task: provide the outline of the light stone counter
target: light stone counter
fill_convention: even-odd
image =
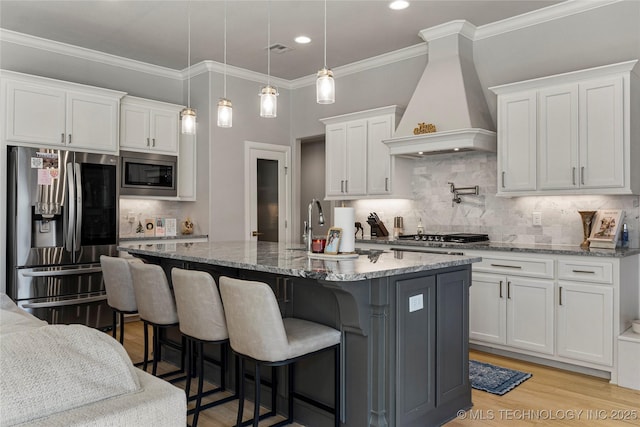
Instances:
[[[480,257],[459,256],[443,254],[404,253],[402,257],[389,251],[380,252],[368,251],[356,258],[337,260],[322,260],[308,257],[304,248],[299,245],[295,246],[266,242],[236,242],[176,243],[169,245],[157,244],[149,246],[122,242],[117,250],[126,251],[133,255],[149,256],[247,270],[328,281],[357,281],[440,269],[471,264],[480,261]]]
[[[640,254],[640,248],[592,249],[583,249],[578,245],[557,245],[490,242],[466,243],[450,243],[406,240],[402,240],[385,237],[383,238],[374,238],[356,239],[356,245],[371,244],[393,246],[401,246],[453,250],[457,251],[468,250],[481,250],[520,253],[552,254],[557,255],[607,257],[622,258],[635,255]]]

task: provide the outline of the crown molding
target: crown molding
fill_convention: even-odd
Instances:
[[[475,38],[476,30],[476,26],[465,20],[456,20],[448,22],[436,26],[421,30],[418,35],[426,42],[428,42],[440,38],[455,34],[459,34],[473,41]]]
[[[478,27],[473,40],[479,40],[488,38],[520,29],[577,14],[612,4],[621,2],[625,0],[567,0],[567,1],[529,12],[499,21],[491,23]]]
[[[176,70],[109,54],[68,44],[50,40],[26,34],[0,28],[0,41],[11,43],[27,47],[48,51],[81,59],[102,63],[108,65],[168,78],[177,79],[182,79],[181,72]]]
[[[269,80],[272,86],[287,89],[291,89],[291,81],[271,76],[271,78],[265,74],[248,70],[233,66],[227,64],[226,69],[227,76],[235,77],[264,84]],[[206,60],[190,67],[193,76],[205,72],[215,72],[221,74],[225,74],[225,64],[210,60]],[[187,77],[188,69],[184,68],[181,72],[186,80]]]
[[[426,56],[428,51],[426,44],[422,43],[366,59],[342,66],[334,68],[332,70],[336,79],[349,75],[412,58],[422,56]],[[315,85],[317,76],[314,74],[289,81],[292,89],[296,89],[312,85]]]

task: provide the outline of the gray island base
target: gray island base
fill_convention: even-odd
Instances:
[[[385,251],[364,251],[357,259],[323,260],[309,258],[302,248],[264,242],[222,242],[143,245],[139,244],[122,245],[119,249],[164,267],[169,279],[171,268],[176,267],[208,271],[216,280],[222,275],[269,283],[276,293],[283,315],[303,318],[340,329],[343,335],[341,354],[342,425],[353,427],[373,426],[424,427],[441,425],[456,417],[457,412],[471,407],[471,390],[468,373],[468,300],[472,263],[481,260],[477,257]],[[303,396],[295,400],[296,421],[306,425],[332,426],[332,415],[305,403],[305,396],[333,407],[333,363],[331,355],[320,354],[298,364],[296,370],[296,390]],[[279,382],[278,411],[286,411],[285,371],[262,379],[267,382],[275,380]],[[270,389],[265,387],[263,405],[270,406]],[[224,372],[229,381],[233,384],[233,373]],[[174,340],[180,342],[177,333]]]

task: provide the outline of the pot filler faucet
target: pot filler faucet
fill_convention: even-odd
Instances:
[[[319,214],[318,223],[320,226],[324,225],[324,218],[322,208],[320,202],[315,198],[308,204],[308,220],[306,226],[305,232],[307,237],[307,246],[308,252],[311,252],[312,238],[312,214],[314,202],[317,205]]]

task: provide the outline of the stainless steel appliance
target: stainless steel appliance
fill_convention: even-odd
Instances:
[[[463,233],[422,233],[424,234],[408,235],[402,235],[397,238],[401,240],[430,241],[437,242],[469,243],[489,241],[489,238],[487,234]]]
[[[147,196],[164,196],[173,197],[177,196],[177,157],[173,156],[149,153],[144,153],[120,151],[121,165],[121,184],[120,195]]]
[[[111,311],[107,306],[99,259],[102,254],[117,255],[118,217],[118,160],[116,156],[74,152],[47,148],[8,147],[7,293],[21,307],[42,319],[52,323],[79,323],[98,328],[105,328],[111,326]]]

